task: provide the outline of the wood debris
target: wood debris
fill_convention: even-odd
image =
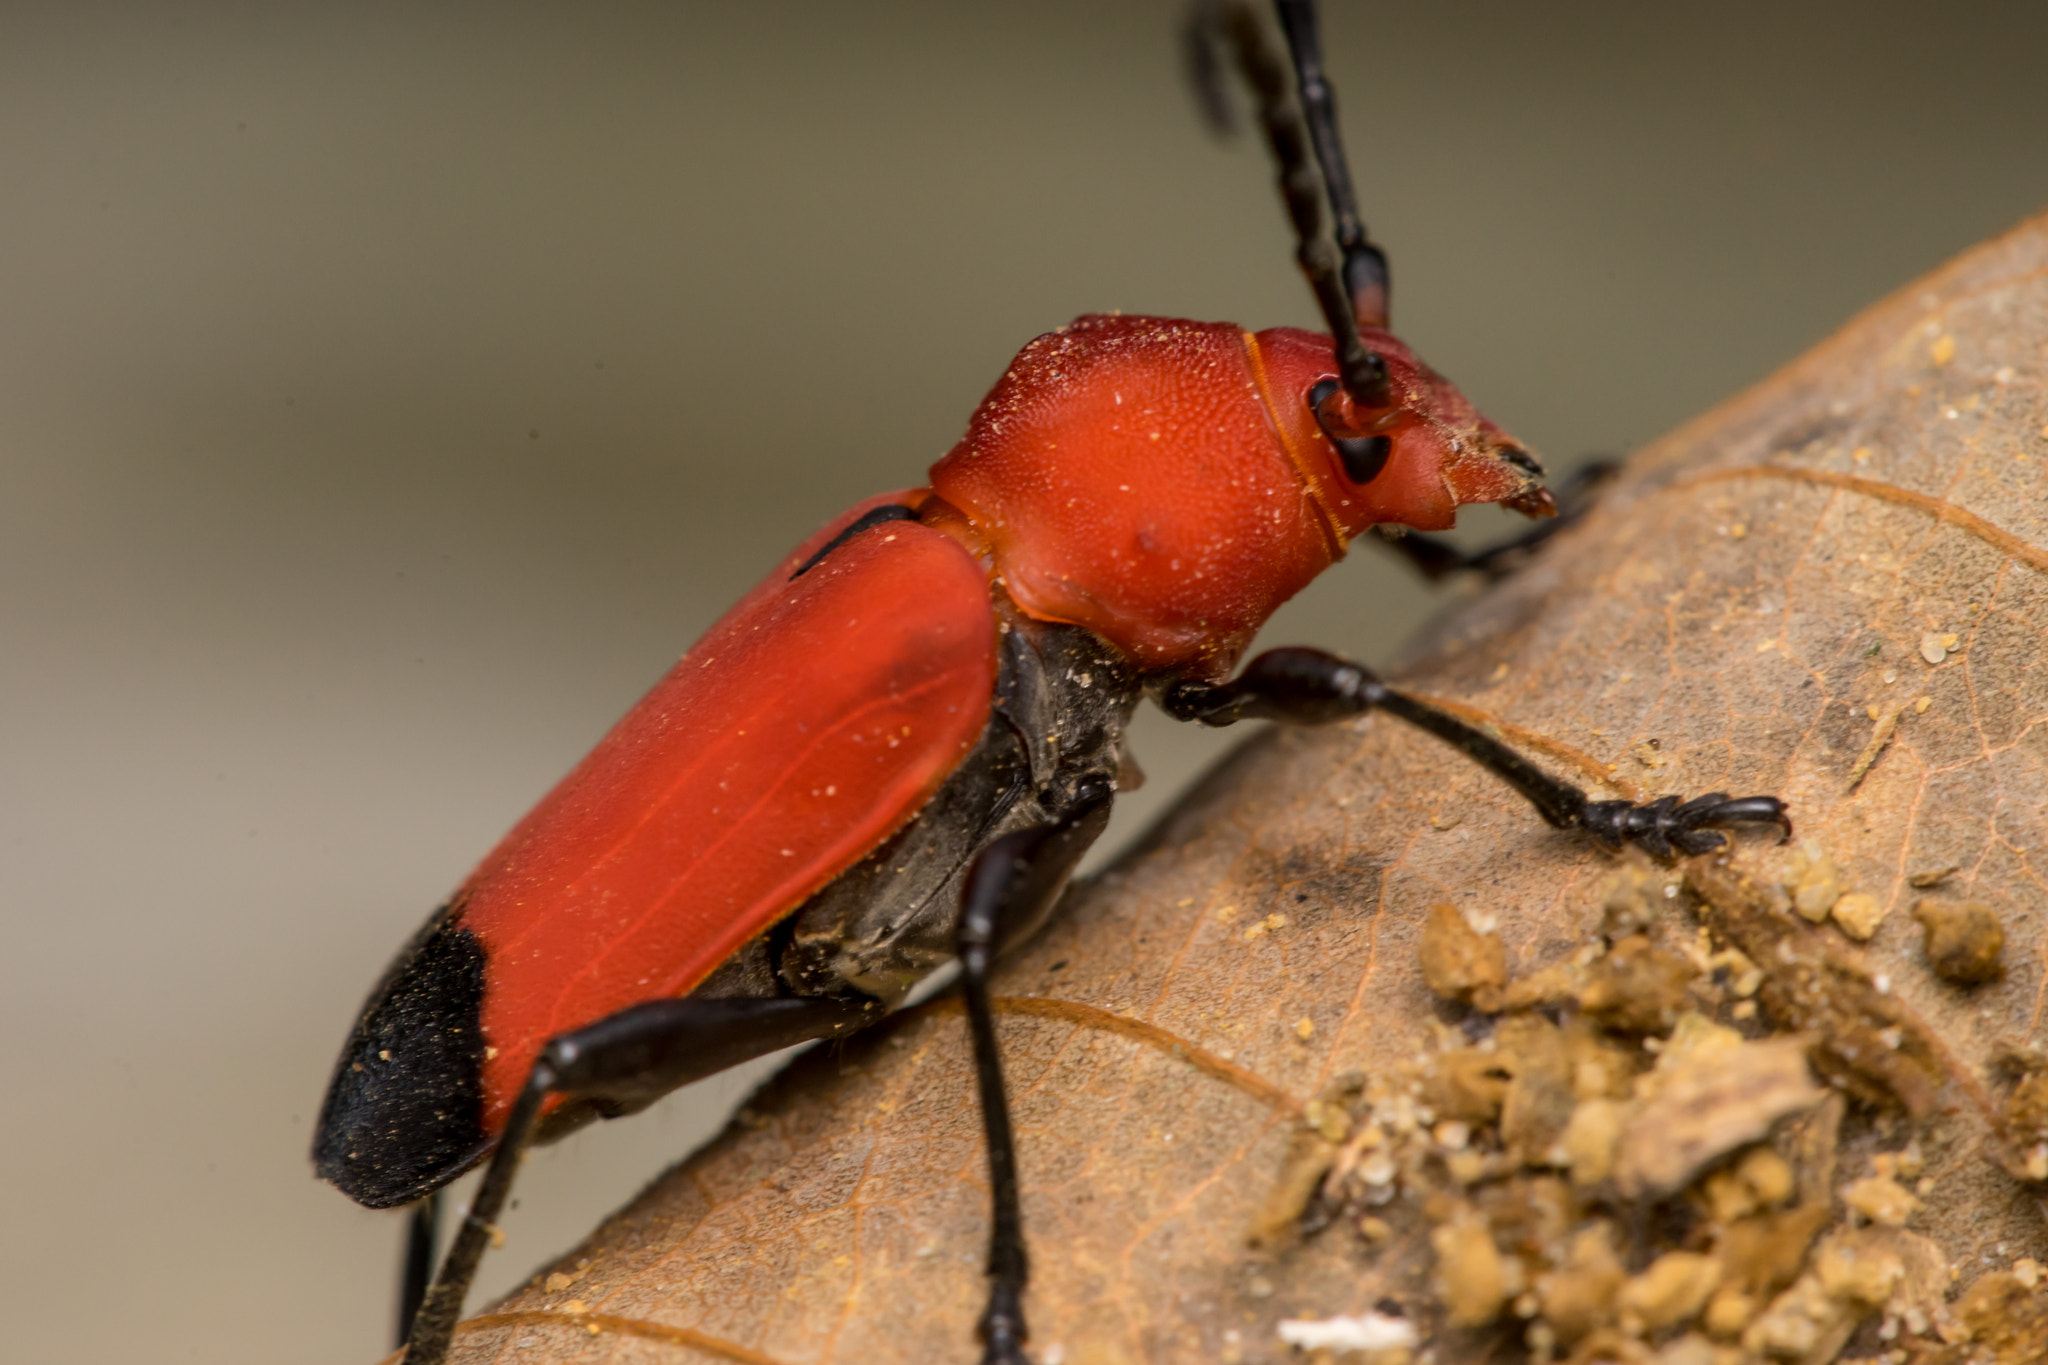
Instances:
[[[1625,864],[1601,893],[1599,941],[1565,960],[1510,978],[1498,939],[1446,904],[1433,908],[1419,951],[1426,982],[1458,1015],[1413,1062],[1329,1092],[1309,1107],[1255,1235],[1267,1244],[1346,1225],[1366,1261],[1422,1236],[1435,1255],[1427,1300],[1409,1309],[1417,1361],[1445,1342],[1494,1343],[1485,1359],[1534,1365],[1849,1365],[2011,1365],[2048,1359],[2048,1273],[2031,1259],[1978,1279],[1966,1295],[1944,1249],[1912,1227],[1934,1185],[1919,1132],[1955,1147],[1944,1114],[1993,1111],[1988,1095],[1957,1078],[1944,1050],[1886,986],[1835,955],[1811,908],[1851,933],[1866,920],[1831,860],[1812,850],[1784,887],[1753,881],[1719,860],[1694,860],[1681,884],[1661,869]],[[2029,1143],[2048,1181],[2048,1056],[2027,1048],[2008,1057],[2012,1086],[1987,1147]],[[1904,1116],[1899,1130],[1873,1155],[1869,1127],[1883,1113]],[[1853,1113],[1863,1144],[1853,1172],[1840,1152]],[[1675,924],[1680,906],[1698,916],[1699,929]],[[2025,1179],[2008,1152],[1997,1159]]]

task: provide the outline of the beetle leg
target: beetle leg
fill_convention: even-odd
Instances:
[[[1167,687],[1158,700],[1169,715],[1218,727],[1247,719],[1267,719],[1300,724],[1328,723],[1379,708],[1446,741],[1520,792],[1552,827],[1585,831],[1612,849],[1629,842],[1660,858],[1670,858],[1676,850],[1696,855],[1722,846],[1727,840],[1709,826],[1749,823],[1775,823],[1789,839],[1792,826],[1782,801],[1765,795],[1731,799],[1718,792],[1682,804],[1672,796],[1639,805],[1625,801],[1591,801],[1581,789],[1547,773],[1512,748],[1456,716],[1388,687],[1366,668],[1316,649],[1292,647],[1269,651],[1250,662],[1237,679],[1220,685],[1182,680]]]
[[[404,1347],[409,1337],[413,1321],[424,1299],[434,1268],[434,1252],[438,1238],[443,1192],[436,1190],[413,1204],[408,1223],[405,1257],[401,1274],[400,1300],[397,1321],[397,1344]]]
[[[1466,552],[1440,537],[1417,531],[1379,539],[1383,546],[1407,559],[1411,566],[1432,582],[1467,570],[1480,573],[1489,581],[1498,580],[1522,565],[1535,550],[1562,529],[1582,519],[1597,500],[1597,489],[1620,471],[1620,461],[1595,458],[1564,478],[1554,492],[1558,507],[1557,515],[1517,534],[1474,551]]]
[[[642,1105],[682,1085],[784,1047],[848,1032],[878,1019],[881,1007],[867,999],[743,998],[701,999],[686,997],[645,1002],[548,1041],[542,1048],[515,1103],[476,1195],[410,1327],[407,1365],[443,1365],[469,1285],[508,1198],[516,1170],[551,1094],[630,1106]]]
[[[978,1330],[984,1345],[983,1365],[1029,1365],[1022,1347],[1028,1335],[1022,1312],[1022,1294],[1028,1278],[1028,1258],[1022,1227],[1015,1145],[989,1000],[989,976],[995,955],[1014,928],[1036,922],[1106,822],[1112,793],[1106,784],[1085,787],[1063,819],[1000,837],[978,856],[968,874],[962,896],[957,942],[989,1163],[992,1209],[988,1263],[989,1300]]]

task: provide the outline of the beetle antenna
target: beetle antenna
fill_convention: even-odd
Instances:
[[[1385,327],[1388,323],[1390,279],[1385,253],[1371,242],[1358,211],[1351,173],[1342,145],[1332,88],[1324,73],[1314,0],[1276,0],[1276,11],[1292,55],[1302,116],[1307,126],[1334,220],[1336,242],[1343,261],[1343,278],[1361,326]]]
[[[1341,256],[1323,230],[1321,186],[1309,132],[1293,100],[1293,72],[1274,52],[1259,21],[1247,3],[1198,7],[1192,21],[1217,25],[1219,39],[1228,44],[1257,102],[1260,123],[1278,167],[1281,194],[1297,236],[1296,261],[1308,279],[1335,342],[1338,367],[1345,391],[1360,408],[1383,408],[1389,403],[1389,383],[1384,360],[1363,345],[1351,295],[1344,282]],[[1309,39],[1313,56],[1312,26]]]
[[[1221,12],[1226,0],[1192,0],[1182,30],[1184,71],[1202,121],[1218,136],[1230,136],[1238,130],[1238,120],[1230,95],[1219,42],[1223,29]]]

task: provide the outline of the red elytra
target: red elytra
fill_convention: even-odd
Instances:
[[[477,935],[489,962],[483,1013],[485,1130],[496,1134],[543,1041],[647,999],[684,995],[739,946],[857,860],[918,809],[978,740],[988,718],[996,671],[995,626],[983,570],[953,538],[908,521],[855,539],[798,579],[789,577],[829,536],[885,498],[864,504],[819,534],[714,626],[482,863],[461,891],[459,921]]]

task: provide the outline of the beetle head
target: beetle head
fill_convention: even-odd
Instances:
[[[1266,401],[1278,434],[1340,541],[1348,541],[1376,524],[1397,524],[1420,530],[1448,529],[1460,505],[1495,501],[1532,517],[1555,515],[1555,504],[1541,484],[1542,466],[1528,451],[1475,409],[1458,388],[1429,367],[1398,339],[1378,328],[1362,328],[1361,339],[1386,367],[1386,405],[1368,408],[1357,405],[1339,383],[1331,338],[1290,327],[1256,333],[1254,341]]]

